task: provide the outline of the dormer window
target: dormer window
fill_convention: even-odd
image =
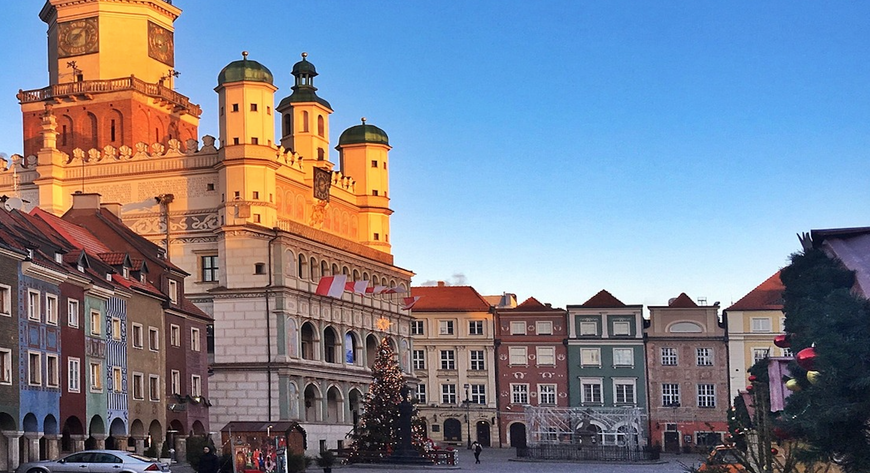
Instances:
[[[142,283],[146,283],[146,277],[144,273],[140,273],[139,277],[139,281]]]
[[[33,249],[29,248],[25,251],[27,251],[27,255],[29,259],[33,259],[34,255],[34,253]]]
[[[178,285],[177,281],[173,280],[169,280],[169,293],[170,301],[174,304],[176,304],[178,300]]]
[[[105,277],[107,281],[111,281],[112,279],[112,274],[107,272]]]
[[[61,264],[63,263],[63,258],[61,253],[57,253],[56,251],[55,256],[55,262]]]
[[[125,265],[122,269],[123,278],[128,279],[130,278],[130,268],[126,266]]]
[[[78,271],[83,273],[84,271],[84,266],[80,263],[78,264],[77,265],[77,269]]]

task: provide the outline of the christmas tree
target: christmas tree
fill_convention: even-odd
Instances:
[[[349,436],[354,441],[349,458],[352,462],[375,461],[388,457],[397,447],[399,440],[399,405],[403,400],[401,392],[406,383],[400,369],[389,339],[385,338],[379,345],[376,358],[372,367],[372,382],[364,401],[364,411],[357,426]],[[417,422],[414,423],[412,442],[416,448],[423,444]],[[416,419],[416,412],[412,419]]]
[[[870,366],[870,302],[852,293],[854,274],[819,249],[809,249],[792,256],[791,264],[782,270],[781,277],[785,286],[784,309],[786,316],[786,329],[792,349],[799,363],[792,363],[790,370],[797,388],[787,400],[785,414],[781,418],[782,426],[789,435],[803,441],[802,453],[805,459],[838,462],[846,472],[870,471]]]

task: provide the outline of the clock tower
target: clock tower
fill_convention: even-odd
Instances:
[[[169,141],[175,139],[181,142],[197,138],[200,108],[174,90],[173,83],[176,76],[174,53],[174,22],[182,12],[168,0],[47,0],[39,16],[47,24],[49,85],[41,89],[21,91],[18,97],[22,107],[25,156],[35,155],[45,147],[43,122],[46,115],[51,114],[55,120],[56,149],[73,157],[77,148],[87,154],[92,149],[103,150],[108,146],[116,149],[125,146],[133,148],[139,143],[168,145]]]

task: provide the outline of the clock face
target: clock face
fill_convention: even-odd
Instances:
[[[58,24],[58,57],[62,58],[87,54],[98,52],[99,46],[99,38],[98,19],[96,17],[64,22]]]
[[[153,58],[167,65],[174,67],[174,45],[173,32],[154,23],[149,22],[148,29],[149,32],[148,37],[149,43],[148,47],[149,53],[149,57]]]

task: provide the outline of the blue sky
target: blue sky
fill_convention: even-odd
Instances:
[[[373,1],[290,2],[282,0],[175,0],[184,12],[176,23],[177,89],[204,107],[200,132],[217,136],[215,84],[218,71],[245,50],[275,73],[278,100],[289,94],[291,67],[305,50],[320,74],[314,83],[336,111],[330,120],[332,140],[363,116],[390,134],[392,241],[396,264],[416,272],[415,284],[438,280],[469,284],[485,295],[509,292],[562,306],[581,303],[604,288],[627,304],[662,305],[682,292],[728,306],[784,265],[789,254],[800,249],[795,234],[815,228],[870,226],[870,2],[526,1]],[[4,73],[0,77],[0,151],[10,154],[21,151],[21,121],[15,92],[47,86],[45,26],[38,18],[42,0],[5,2]]]

